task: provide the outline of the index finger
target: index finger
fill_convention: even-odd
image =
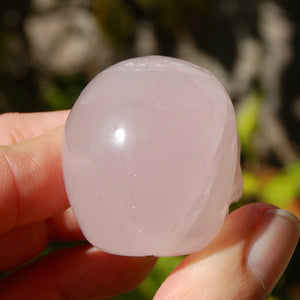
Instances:
[[[69,110],[62,110],[64,111],[45,112],[23,113],[6,113],[0,115],[0,145],[8,145],[17,143],[25,141],[40,135],[48,131],[58,127],[64,125],[67,117],[69,113]]]
[[[65,209],[69,206],[64,186],[61,167],[61,143],[63,126],[45,133],[39,136],[24,142],[6,146],[0,146],[0,233],[6,232],[17,226],[39,221],[48,218],[57,213]]]

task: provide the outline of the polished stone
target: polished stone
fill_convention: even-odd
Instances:
[[[104,251],[120,255],[137,256],[155,255],[160,256],[170,256],[186,254],[199,250],[209,244],[218,233],[228,213],[228,206],[242,195],[242,180],[239,159],[240,152],[233,107],[230,98],[221,83],[208,71],[192,64],[178,59],[158,56],[150,56],[123,61],[107,69],[94,78],[83,91],[74,106],[66,123],[62,152],[64,179],[69,200],[83,232],[89,242]]]

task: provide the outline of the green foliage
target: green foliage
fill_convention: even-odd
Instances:
[[[128,44],[128,42],[132,41],[134,34],[136,25],[134,16],[124,1],[117,0],[113,1],[107,0],[98,0],[94,2],[93,11],[100,24],[102,29],[107,37],[116,48],[124,48],[124,46]]]
[[[47,83],[45,85],[42,92],[42,96],[45,103],[47,103],[51,110],[57,110],[70,109],[84,87],[87,83],[82,76],[74,74],[73,75],[65,76],[58,77]]]
[[[262,95],[256,91],[252,91],[243,101],[237,111],[237,117],[236,115],[238,132],[240,139],[242,148],[242,152],[245,157],[245,159],[250,160],[254,158],[253,141],[256,132],[259,127],[258,125],[260,109],[262,101]]]
[[[280,172],[271,178],[267,183],[262,189],[261,197],[263,201],[273,204],[277,206],[282,207],[289,205],[299,195],[300,185],[300,161],[287,166]]]
[[[243,192],[244,196],[252,198],[254,198],[258,196],[260,192],[261,186],[261,182],[258,177],[258,176],[251,172],[246,170],[244,170],[243,173]]]
[[[279,171],[277,171],[270,175],[266,178],[258,173],[252,171],[246,170],[243,171],[244,189],[243,191],[244,197],[252,198],[275,205],[279,207],[286,207],[299,196],[300,188],[300,161],[298,161],[289,165],[288,165]]]
[[[267,300],[279,300],[281,299],[275,296],[271,296],[267,298],[269,299]]]

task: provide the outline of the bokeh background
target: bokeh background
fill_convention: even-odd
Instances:
[[[293,0],[259,1],[255,0],[66,0],[0,0],[0,112],[27,112],[66,109],[70,108],[83,88],[92,77],[108,66],[126,58],[155,54],[178,57],[208,68],[222,81],[232,98],[236,111],[238,129],[242,146],[242,159],[244,182],[244,194],[242,200],[231,209],[255,201],[265,201],[289,210],[300,217],[300,16],[299,5]],[[128,299],[150,299],[166,276],[181,261],[181,257],[171,258],[161,258],[154,270],[142,285],[132,293],[114,298],[119,300]],[[300,251],[299,246],[289,266],[270,298],[274,300],[300,300]]]

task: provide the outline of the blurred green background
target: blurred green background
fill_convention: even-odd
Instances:
[[[157,54],[178,57],[208,68],[222,81],[232,98],[236,110],[238,130],[242,146],[242,160],[244,183],[244,194],[241,201],[234,205],[232,209],[250,202],[261,201],[269,202],[291,211],[300,217],[300,94],[299,9],[296,1],[220,0],[126,0],[70,0],[66,1],[52,0],[2,0],[0,4],[0,112],[24,112],[69,109],[87,82],[100,71],[114,63],[130,57]],[[181,257],[161,258],[152,273],[140,287],[131,293],[114,298],[119,300],[128,299],[151,299],[161,283],[180,261]],[[269,299],[295,300],[300,299],[300,252],[298,248],[288,268]]]

